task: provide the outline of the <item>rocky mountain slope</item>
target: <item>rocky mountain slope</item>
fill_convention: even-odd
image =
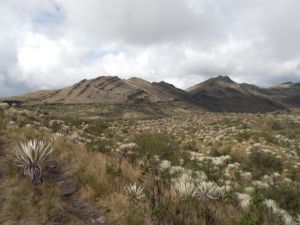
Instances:
[[[19,102],[25,105],[54,104],[61,104],[65,105],[72,104],[89,104],[106,103],[125,104],[148,103],[170,102],[177,101],[187,101],[192,99],[192,96],[188,93],[171,85],[164,82],[156,83],[157,82],[151,83],[135,77],[125,80],[119,78],[115,76],[103,76],[94,79],[88,80],[85,79],[69,87],[56,90],[44,90],[11,97],[3,99],[4,100],[13,102],[14,101]]]
[[[266,97],[267,97],[274,101],[284,105],[287,107],[300,108],[300,82],[296,83],[286,83],[269,87],[267,88],[261,88],[254,85],[245,84],[241,84],[241,85],[249,90],[256,95],[260,95]]]
[[[196,97],[200,105],[203,105],[204,107],[213,111],[245,112],[264,112],[285,109],[285,106],[270,99],[264,96],[251,85],[241,85],[233,81],[227,76],[219,76],[195,85],[187,89],[186,91],[192,94]]]
[[[288,84],[284,84],[273,86],[268,88],[267,87],[265,91],[269,97],[276,101],[280,102],[290,107],[300,108],[300,82],[296,83]]]
[[[235,112],[267,112],[286,109],[288,107],[293,107],[300,108],[300,83],[290,84],[292,83],[278,85],[268,88],[262,88],[249,84],[239,84],[233,81],[228,76],[219,76],[195,85],[189,88],[185,91],[165,82],[150,82],[134,77],[126,80],[113,76],[103,76],[89,80],[85,79],[69,87],[56,90],[44,90],[0,99],[0,101],[5,101],[10,103],[14,102],[24,106],[37,105],[73,105],[90,104],[97,105],[101,104],[130,105],[150,104],[181,102],[185,106],[181,106],[187,110],[188,105],[201,109],[218,112],[222,111]]]

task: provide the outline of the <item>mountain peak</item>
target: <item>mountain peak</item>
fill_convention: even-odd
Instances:
[[[203,89],[207,90],[218,89],[225,87],[238,88],[239,86],[236,82],[232,81],[228,76],[223,76],[219,75],[218,77],[211,78],[203,82],[197,84],[185,90],[188,92],[194,94],[198,92]]]
[[[220,76],[217,77],[213,79],[225,82],[235,82],[233,81],[227,76],[218,75]]]

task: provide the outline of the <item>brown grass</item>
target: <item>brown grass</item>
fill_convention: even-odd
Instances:
[[[136,165],[104,153],[93,151],[88,151],[83,144],[75,144],[63,137],[54,141],[54,152],[50,155],[50,159],[56,161],[64,174],[73,178],[78,188],[70,199],[74,200],[84,200],[91,207],[104,213],[107,221],[113,224],[146,224],[150,222],[151,212],[148,200],[144,199],[139,203],[132,204],[124,193],[124,188],[130,184],[137,182],[137,178],[140,174],[140,168]],[[61,191],[60,186],[51,179],[51,174],[48,173],[48,167],[47,162],[43,167],[45,182],[41,185],[35,185],[27,178],[21,177],[19,169],[1,160],[0,165],[4,165],[3,170],[5,175],[0,182],[0,200],[0,223],[7,224],[19,223],[30,224],[51,224],[57,221],[61,224],[85,224],[84,220],[71,213],[72,207],[60,195]],[[234,138],[209,144],[203,142],[193,134],[200,129],[204,129],[210,123],[216,123],[216,127],[206,129],[217,132],[224,116],[231,116],[227,113],[214,114],[205,116],[203,121],[204,125],[200,127],[190,126],[186,128],[190,136],[186,138],[184,131],[176,132],[179,137],[195,140],[195,151],[203,152],[206,156],[206,151],[216,148],[222,153],[235,147],[235,151],[227,153],[241,161],[246,158],[245,149],[250,145],[248,141],[244,144],[237,142],[233,142]],[[9,126],[8,124],[4,137],[7,144],[6,152],[11,155],[11,150],[14,145],[34,139],[49,141],[50,133]],[[226,204],[221,201],[217,201],[210,205],[212,209],[217,211],[213,224],[231,224],[233,217],[237,219],[241,218],[243,212],[229,199]],[[265,124],[266,119],[256,115],[236,114],[237,119],[255,120],[258,124],[252,126],[276,135],[278,133]],[[130,142],[140,135],[139,131],[133,129],[122,136],[108,137],[115,142],[128,138]],[[275,144],[269,144],[269,148],[273,150],[280,148]],[[143,186],[150,185],[152,181],[146,180]],[[292,163],[297,163],[295,159],[287,159]],[[171,205],[170,209],[176,209],[177,205]],[[120,174],[114,173],[119,169],[123,172]],[[209,148],[202,149],[202,144]],[[161,129],[162,133],[166,132],[165,128]],[[183,115],[182,120],[189,116]],[[109,133],[108,129],[102,132]],[[232,176],[233,180],[239,181]],[[171,201],[176,202],[172,197]],[[201,222],[205,223],[202,217]],[[204,115],[198,113],[194,115]]]
[[[79,188],[74,197],[79,199],[83,199],[95,207],[107,211],[107,218],[115,221],[120,219],[123,209],[128,203],[126,198],[122,193],[125,187],[130,183],[135,182],[139,171],[130,164],[124,160],[120,163],[116,158],[100,153],[87,151],[85,147],[81,144],[74,144],[68,140],[58,139],[54,144],[54,151],[50,157],[55,160],[63,167],[66,174],[72,176],[79,183]],[[35,186],[29,179],[25,179],[20,174],[20,170],[12,165],[5,163],[5,176],[0,185],[0,189],[3,190],[2,194],[5,198],[0,216],[0,222],[12,223],[18,221],[26,221],[26,223],[35,224],[47,223],[59,218],[65,218],[62,222],[80,224],[80,220],[74,216],[68,214],[68,206],[60,197],[60,191],[59,186],[52,182],[49,174],[44,170],[44,174],[45,182],[41,185]],[[8,126],[5,137],[9,142],[7,149],[9,155],[12,147],[20,142],[25,142],[32,138],[47,140],[49,134],[45,132],[37,132],[33,130],[20,129]],[[122,172],[122,176],[109,176],[106,172],[106,165],[115,165],[115,168],[121,167]]]

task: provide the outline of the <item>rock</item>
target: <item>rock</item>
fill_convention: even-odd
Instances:
[[[97,219],[96,220],[92,219],[92,223],[95,224],[104,224],[105,222],[105,218],[106,217],[102,216]]]
[[[78,208],[82,209],[86,207],[87,206],[89,205],[85,202],[86,201],[80,200],[78,201],[74,201],[73,205]]]
[[[61,195],[63,196],[67,196],[71,195],[76,192],[77,188],[78,187],[73,187],[75,186],[71,187],[70,187],[66,189],[63,189]]]

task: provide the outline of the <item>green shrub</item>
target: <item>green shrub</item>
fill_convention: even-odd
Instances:
[[[213,157],[220,157],[222,155],[220,151],[218,150],[220,149],[215,148],[211,148],[210,156],[211,155]]]
[[[283,163],[282,159],[278,158],[275,156],[271,155],[267,155],[262,152],[258,150],[253,150],[249,156],[248,155],[248,159],[246,159],[242,162],[241,163],[245,170],[251,172],[255,179],[257,179],[261,178],[261,176],[269,174],[275,172],[282,172],[283,168]]]
[[[187,141],[181,144],[182,148],[185,150],[193,151],[197,151],[198,150],[196,144],[197,144],[195,140],[189,140],[191,141]]]
[[[160,156],[160,158],[171,161],[173,165],[180,161],[179,160],[180,155],[179,148],[179,143],[176,141],[172,140],[169,136],[161,134],[157,134],[145,133],[140,135],[139,135],[135,138],[134,143],[136,143],[138,146],[137,152],[139,157],[145,156],[148,152],[151,156],[156,155]]]
[[[217,166],[213,164],[211,160],[206,160],[202,161],[198,168],[199,171],[203,171],[207,176],[208,180],[216,182],[223,176],[226,165],[221,165]]]
[[[237,220],[233,219],[233,224],[236,225],[257,225],[264,224],[266,207],[263,202],[264,200],[263,196],[261,194],[259,189],[256,184],[254,189],[253,196],[250,202],[250,206],[248,212],[244,213],[242,217],[239,221],[235,221]]]
[[[101,134],[104,130],[108,128],[108,124],[103,120],[99,119],[91,121],[90,121],[88,129],[86,131],[87,133],[97,135]]]
[[[221,148],[217,148],[213,147],[211,149],[210,156],[214,157],[218,157],[228,155],[231,151],[231,146],[227,146],[225,147],[224,145],[224,147],[220,149]],[[223,146],[218,146],[221,147]]]
[[[6,127],[6,121],[4,115],[4,113],[2,109],[0,109],[0,130],[4,130]]]
[[[284,123],[280,120],[277,120],[273,118],[269,118],[267,121],[267,123],[272,129],[277,130],[281,129],[283,124]]]
[[[110,150],[105,147],[109,146],[110,147],[114,145],[114,143],[113,141],[108,139],[104,140],[96,140],[92,138],[91,141],[92,142],[86,142],[85,144],[85,148],[86,146],[87,150],[99,152],[108,153],[109,151]]]
[[[250,138],[258,142],[262,139],[270,143],[277,144],[278,144],[278,140],[271,134],[267,132],[263,131],[264,132],[253,131],[249,131],[251,132],[246,132],[240,133],[234,136],[239,142],[248,141]]]
[[[299,206],[300,198],[300,185],[297,183],[289,183],[291,184],[281,183],[277,182],[276,185],[271,186],[270,188],[266,190],[262,190],[262,191],[264,195],[267,199],[272,199],[279,203],[279,207],[287,211],[294,216],[295,216],[300,213],[300,204]]]

